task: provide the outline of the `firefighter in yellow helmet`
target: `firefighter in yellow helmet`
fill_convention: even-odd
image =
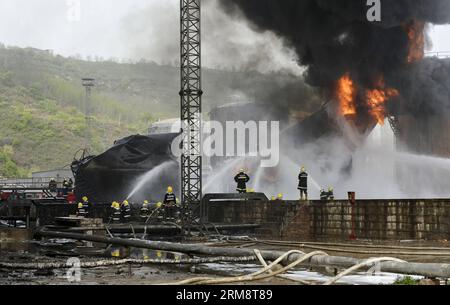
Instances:
[[[78,205],[78,216],[87,218],[89,216],[90,204],[90,203],[87,197],[85,196],[83,197],[82,198],[82,203],[81,201]]]
[[[164,212],[163,203],[161,202],[157,202],[155,206],[156,210],[154,213],[156,213],[156,217],[158,221],[163,221],[165,214],[164,216]]]
[[[298,178],[299,182],[298,189],[300,192],[300,200],[308,200],[308,173],[306,172],[306,168],[303,166],[302,165]]]
[[[129,223],[131,220],[131,207],[128,201],[126,200],[124,201],[123,201],[121,209],[122,222],[127,223]]]
[[[177,207],[177,199],[174,193],[173,192],[173,187],[169,186],[167,189],[167,193],[165,195],[163,203],[165,219],[168,221],[175,221],[175,215]]]
[[[335,199],[334,195],[334,191],[333,187],[329,187],[328,190],[328,198],[329,200],[333,200]]]
[[[121,210],[120,205],[118,202],[114,201],[111,206],[112,213],[111,218],[112,216],[112,222],[115,223],[120,223],[121,214]]]
[[[237,187],[236,189],[238,193],[246,193],[247,191],[247,184],[250,180],[250,177],[246,174],[244,169],[240,169],[239,173],[234,177],[235,182],[237,183]]]
[[[79,202],[77,208],[77,216],[80,217],[85,217],[85,211],[84,206],[82,202]]]
[[[150,215],[149,202],[148,200],[144,200],[143,204],[140,211],[140,215],[141,219],[146,220],[149,216]]]

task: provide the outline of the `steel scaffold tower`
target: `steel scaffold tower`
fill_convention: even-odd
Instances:
[[[201,130],[202,93],[201,78],[201,28],[200,24],[201,12],[200,4],[201,0],[181,0],[181,6],[181,92],[180,90],[181,102],[182,142],[181,171],[181,198],[184,205],[192,209],[200,204],[202,193],[202,171]]]

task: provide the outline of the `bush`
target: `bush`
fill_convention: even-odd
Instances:
[[[419,281],[414,279],[413,278],[409,276],[404,276],[406,277],[401,277],[397,278],[397,280],[392,284],[395,285],[418,285],[419,283]]]

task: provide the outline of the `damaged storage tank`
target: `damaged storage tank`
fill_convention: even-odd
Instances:
[[[98,156],[90,157],[72,162],[72,168],[75,178],[75,192],[79,201],[85,195],[93,202],[105,203],[115,201],[121,201],[128,199],[134,202],[140,202],[144,200],[161,201],[168,185],[178,189],[179,183],[179,166],[171,150],[172,141],[180,134],[170,133],[169,134],[141,135],[130,136],[115,142],[114,146]]]

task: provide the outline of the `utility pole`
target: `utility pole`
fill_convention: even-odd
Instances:
[[[86,129],[84,139],[84,149],[87,150],[90,148],[91,142],[90,134],[91,125],[90,123],[91,119],[90,115],[91,97],[92,89],[95,85],[95,79],[91,78],[83,78],[82,80],[82,84],[86,91],[84,103],[85,122],[86,126],[85,127]]]
[[[181,20],[181,25],[180,29],[181,35],[181,91],[180,89],[181,103],[182,141],[181,172],[181,195],[182,203],[190,210],[200,205],[202,194],[202,157],[201,144],[202,126],[201,117],[202,107],[201,65],[201,25],[200,21],[201,17],[201,0],[180,0]]]

